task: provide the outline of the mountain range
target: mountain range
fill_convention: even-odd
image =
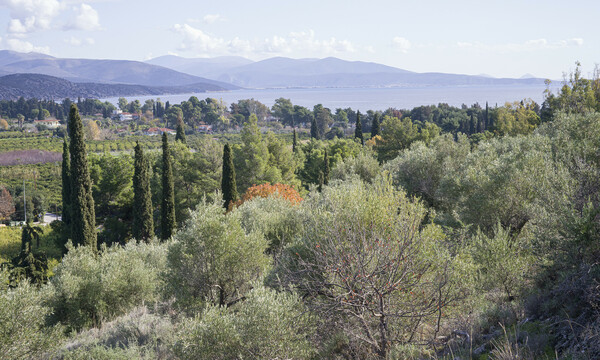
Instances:
[[[275,57],[256,62],[240,57],[227,57],[207,59],[198,58],[192,59],[169,55],[148,60],[147,63],[161,66],[203,77],[228,83],[247,88],[292,88],[323,87],[382,87],[405,86],[448,86],[471,85],[524,85],[543,84],[543,79],[530,77],[518,79],[506,78],[496,78],[485,75],[480,76],[439,73],[419,73],[371,62],[353,61],[347,61],[331,57],[320,59],[294,59],[282,57]]]
[[[493,85],[541,85],[545,80],[528,75],[518,79],[441,73],[419,73],[371,62],[347,61],[332,57],[320,59],[296,59],[277,57],[256,61],[234,56],[207,58],[187,58],[171,55],[155,58],[145,62],[124,60],[90,59],[64,59],[38,53],[22,53],[0,49],[0,98],[12,98],[16,96],[50,98],[61,97],[66,94],[98,97],[172,94],[193,92],[234,90],[241,88],[289,88],[380,87]]]

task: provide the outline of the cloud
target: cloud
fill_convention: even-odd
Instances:
[[[99,20],[98,12],[88,4],[82,4],[78,7],[74,8],[77,13],[73,21],[65,28],[68,29],[90,31],[102,29],[100,25]]]
[[[53,20],[60,12],[64,5],[57,0],[0,0],[0,6],[7,7],[10,11],[11,18],[8,25],[8,32],[11,34],[21,35],[41,30],[46,30],[50,28]]]
[[[7,27],[7,32],[10,37],[24,38],[31,33],[53,29],[70,30],[83,30],[87,31],[100,29],[98,12],[84,0],[0,0],[0,7],[8,8],[10,12],[10,17]]]
[[[403,37],[397,37],[399,36],[392,38],[392,46],[399,51],[403,53],[407,53],[412,47],[412,46],[411,42],[407,39]]]
[[[581,38],[570,38],[572,39],[562,40],[559,42],[562,47],[575,46],[582,46],[584,42],[585,41]]]
[[[570,47],[582,46],[585,41],[581,38],[574,38],[555,41],[550,41],[544,38],[528,40],[518,43],[490,44],[486,44],[478,42],[457,42],[456,47],[463,49],[472,49],[480,51],[503,53],[518,52],[524,52],[548,49],[558,49]]]
[[[180,46],[180,50],[188,50],[190,49],[203,52],[210,53],[217,51],[221,51],[226,45],[225,40],[208,35],[201,30],[193,27],[187,24],[179,25],[181,24],[175,24],[173,28],[175,32],[183,35],[184,39]]]
[[[229,40],[219,37],[211,35],[199,29],[188,24],[175,24],[173,30],[183,36],[183,40],[179,47],[180,51],[193,51],[205,56],[230,54],[253,55],[260,55],[287,54],[295,52],[300,52],[313,55],[327,55],[341,53],[355,52],[356,48],[349,40],[339,40],[333,37],[325,40],[317,39],[313,30],[302,32],[293,32],[285,36],[273,36],[269,38],[249,40],[236,37]]]
[[[7,39],[6,42],[8,49],[19,52],[25,52],[23,53],[32,52],[36,52],[48,54],[50,53],[49,47],[38,47],[29,42],[18,39]]]
[[[217,14],[208,14],[203,17],[203,22],[207,24],[212,24],[220,21],[224,21],[224,19],[221,15]]]
[[[96,42],[93,38],[87,38],[83,39],[75,37],[72,36],[72,37],[64,39],[64,42],[68,44],[73,46],[92,45]]]

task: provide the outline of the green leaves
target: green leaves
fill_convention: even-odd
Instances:
[[[176,241],[169,248],[168,260],[170,269],[167,276],[170,292],[184,308],[190,311],[205,304],[229,305],[244,296],[251,286],[251,282],[260,278],[271,261],[265,253],[267,243],[262,234],[255,232],[247,233],[242,229],[239,219],[235,216],[225,214],[220,203],[201,203],[175,237]]]

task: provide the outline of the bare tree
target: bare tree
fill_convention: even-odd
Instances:
[[[9,218],[15,212],[15,208],[12,196],[9,193],[6,188],[2,187],[0,190],[0,220],[4,220]]]
[[[310,222],[302,248],[292,255],[293,264],[286,280],[293,284],[304,295],[309,305],[325,319],[341,318],[340,324],[346,334],[366,344],[380,358],[386,359],[392,345],[407,343],[424,343],[436,336],[440,326],[444,308],[454,300],[453,289],[449,280],[450,258],[441,248],[439,241],[443,236],[438,228],[432,224],[422,227],[425,211],[422,205],[409,200],[401,193],[391,191],[375,197],[362,197],[357,206],[359,213],[337,212],[335,207],[330,217],[318,210]],[[380,218],[369,218],[367,212],[378,206],[368,202],[379,202]]]

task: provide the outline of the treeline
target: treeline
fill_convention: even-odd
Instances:
[[[94,99],[84,99],[78,98],[76,102],[68,98],[59,103],[52,100],[25,99],[22,97],[16,101],[12,100],[0,100],[0,117],[25,121],[41,120],[46,118],[53,117],[62,121],[65,121],[68,115],[71,104],[75,102],[82,115],[87,115],[101,114],[105,118],[110,117],[112,112],[116,107],[112,104],[108,102],[104,102]]]

